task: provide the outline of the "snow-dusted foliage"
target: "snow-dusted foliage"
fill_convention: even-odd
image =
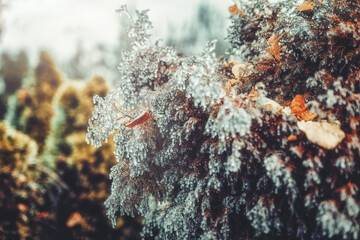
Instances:
[[[179,58],[173,50],[151,41],[149,31],[151,24],[145,12],[137,12],[135,17],[130,16],[129,36],[133,38],[132,50],[122,54],[119,68],[121,76],[113,91],[103,98],[94,96],[95,110],[89,122],[87,140],[99,147],[113,132],[118,163],[111,171],[112,193],[105,203],[114,226],[118,215],[144,215],[144,226],[142,234],[145,239],[330,239],[358,239],[360,232],[359,166],[360,162],[359,124],[360,116],[360,27],[356,19],[360,19],[359,0],[334,1],[322,0],[296,4],[292,1],[285,1],[272,5],[265,1],[249,1],[230,8],[232,24],[229,30],[230,53],[246,58],[247,64],[218,61],[214,54],[215,42],[210,42],[203,51],[190,57]],[[120,11],[128,14],[125,7]]]

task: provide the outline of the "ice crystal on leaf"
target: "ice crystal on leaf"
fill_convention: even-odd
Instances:
[[[176,63],[177,58],[173,49],[166,47],[160,47],[159,42],[153,43],[150,39],[151,35],[149,31],[152,27],[152,25],[148,18],[147,11],[137,12],[136,13],[137,18],[135,19],[127,13],[126,7],[122,7],[120,13],[124,12],[130,17],[130,24],[128,32],[129,37],[133,40],[130,50],[122,53],[120,59],[120,63],[118,67],[121,77],[121,81],[114,83],[121,93],[121,100],[124,108],[134,108],[140,104],[145,104],[147,100],[147,96],[158,89],[167,81],[171,74],[172,70]]]
[[[117,109],[115,104],[117,100],[115,92],[110,92],[107,96],[103,98],[99,96],[94,96],[93,101],[95,108],[91,117],[89,120],[88,132],[86,138],[86,139],[89,144],[90,140],[92,144],[97,147],[101,146],[104,141],[107,142],[108,137],[120,127],[119,122],[113,119],[121,118],[123,114],[115,110]]]
[[[182,67],[177,74],[178,78],[179,86],[183,86],[186,93],[186,97],[193,98],[195,106],[200,106],[205,110],[209,110],[209,107],[214,104],[219,103],[221,98],[225,97],[225,91],[221,86],[226,80],[225,76],[221,75],[219,72],[220,67],[220,63],[216,58],[215,54],[216,40],[208,42],[203,52],[198,55],[185,60],[182,64]]]
[[[275,193],[276,193],[282,188],[285,186],[286,190],[286,194],[292,195],[291,196],[291,200],[295,199],[298,189],[297,191],[296,183],[292,176],[292,170],[293,172],[292,166],[287,165],[285,162],[276,155],[272,155],[264,159],[264,161],[266,172],[266,173],[271,179],[275,186]]]
[[[357,239],[359,235],[360,230],[359,223],[353,216],[350,217],[340,211],[336,205],[335,201],[328,200],[320,203],[318,212],[317,217],[318,225],[321,229],[323,236],[332,237],[337,236],[341,236],[342,239]],[[358,209],[358,203],[352,201],[351,205]]]
[[[217,136],[221,141],[225,142],[229,137],[234,138],[238,135],[240,137],[244,136],[250,132],[250,128],[251,124],[252,116],[245,111],[236,100],[231,99],[225,96],[224,102],[220,107],[218,112],[216,118],[210,118],[206,126],[206,130],[210,133],[212,137],[216,138]]]

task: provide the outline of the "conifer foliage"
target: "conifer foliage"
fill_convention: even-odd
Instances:
[[[133,38],[132,49],[121,55],[119,70],[122,76],[106,97],[94,96],[95,111],[89,121],[87,141],[98,147],[115,131],[115,153],[118,164],[111,169],[112,193],[105,203],[109,217],[115,226],[118,215],[144,215],[144,225],[142,236],[146,239],[264,239],[284,238],[305,239],[358,239],[360,235],[359,175],[360,153],[359,135],[360,105],[360,12],[358,0],[308,1],[299,5],[289,0],[272,5],[262,0],[238,4],[230,8],[232,23],[229,29],[230,53],[243,59],[245,63],[223,62],[214,55],[215,42],[210,42],[201,53],[187,58],[178,58],[173,49],[151,42],[149,32],[151,25],[145,12],[137,12],[135,18],[131,17],[129,36]],[[120,11],[128,14],[124,6]]]

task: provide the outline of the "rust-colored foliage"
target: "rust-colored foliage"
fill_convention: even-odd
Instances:
[[[300,11],[305,11],[312,10],[314,7],[317,1],[318,2],[321,4],[322,4],[322,0],[308,0],[310,1],[305,1],[305,2],[298,6],[297,10]]]
[[[342,198],[349,196],[355,195],[358,191],[358,189],[357,185],[353,183],[350,181],[345,185],[336,189],[335,192],[340,193]]]
[[[267,41],[270,46],[270,47],[267,48],[267,50],[271,55],[275,57],[276,60],[280,61],[280,57],[279,42],[279,35],[275,35],[271,37],[267,40]]]
[[[305,1],[305,2],[298,6],[297,10],[299,11],[303,11],[312,10],[314,7],[313,3],[311,2],[313,1]]]
[[[246,17],[246,14],[242,11],[235,5],[229,7],[229,12],[230,12],[232,16],[236,16],[238,14],[242,16],[242,17]]]

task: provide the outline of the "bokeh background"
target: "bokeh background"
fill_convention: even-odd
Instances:
[[[141,10],[150,9],[149,15],[154,27],[152,32],[155,40],[162,39],[162,44],[173,46],[180,55],[190,55],[201,50],[209,40],[218,39],[216,52],[220,56],[224,55],[227,47],[225,38],[229,19],[228,7],[234,3],[232,1],[204,0],[131,0],[127,1],[113,0],[102,1],[98,0],[0,0],[0,239],[140,239],[142,216],[126,216],[119,218],[116,227],[112,228],[106,214],[103,202],[110,193],[110,181],[108,177],[110,169],[116,162],[113,154],[114,148],[111,142],[98,149],[86,144],[85,139],[88,119],[93,109],[92,97],[96,95],[105,96],[115,81],[120,78],[116,68],[120,54],[129,48],[130,42],[126,32],[129,21],[127,17],[119,15],[116,10],[126,3],[130,12],[134,15],[135,9]]]
[[[150,9],[149,15],[154,27],[153,32],[154,40],[163,39],[163,44],[174,46],[178,51],[187,55],[202,49],[206,42],[213,39],[218,39],[218,54],[224,53],[227,46],[226,37],[226,27],[229,23],[229,16],[228,7],[233,4],[231,0],[222,1],[212,0],[174,0],[170,1],[160,0],[108,0],[104,1],[96,0],[80,0],[76,1],[66,0],[2,0],[7,6],[3,11],[1,17],[3,24],[3,34],[1,38],[1,53],[7,52],[15,55],[20,50],[25,50],[31,63],[37,64],[39,50],[45,50],[49,52],[66,76],[70,78],[82,78],[101,73],[105,77],[115,77],[118,54],[129,46],[129,40],[126,33],[128,21],[127,16],[122,16],[115,11],[126,3],[130,11]]]

